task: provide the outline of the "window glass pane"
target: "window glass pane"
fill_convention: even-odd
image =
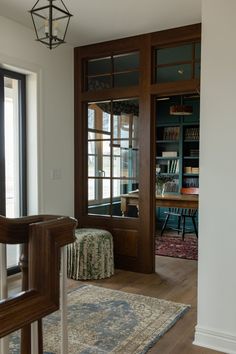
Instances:
[[[87,88],[88,86],[88,91],[94,91],[104,89],[111,88],[111,75],[106,75],[108,76],[104,76],[92,77],[88,78],[88,83]]]
[[[157,68],[157,81],[158,83],[175,81],[186,80],[190,80],[192,77],[192,66],[189,64],[184,64],[182,65],[177,65],[173,66],[161,67]]]
[[[124,139],[128,139],[129,137],[129,116],[125,114],[118,116],[113,116],[113,134],[114,138]]]
[[[0,142],[4,144],[5,172],[5,198],[6,216],[10,218],[16,218],[20,216],[22,212],[21,208],[22,194],[20,200],[21,188],[20,181],[23,179],[21,167],[21,161],[24,161],[23,150],[20,149],[21,144],[20,139],[20,129],[22,129],[19,122],[23,122],[23,118],[21,108],[23,104],[21,93],[22,92],[21,79],[15,79],[5,76],[4,81],[4,142]],[[19,245],[7,245],[6,249],[7,255],[7,268],[10,268],[18,266],[20,249]]]
[[[113,176],[116,177],[120,177],[121,175],[121,165],[120,167],[121,161],[120,156],[116,155],[115,157],[113,154]]]
[[[138,128],[139,104],[138,99],[130,99],[128,100],[117,100],[112,102],[96,102],[88,104],[88,207],[88,212],[92,214],[101,215],[110,215],[113,211],[115,216],[121,216],[121,205],[120,195],[138,188],[138,168],[139,162]],[[113,190],[113,201],[111,198],[111,182]],[[93,110],[93,119],[89,111]],[[137,212],[135,215],[126,215],[131,216],[137,216]],[[111,176],[111,169],[113,173]]]
[[[89,141],[88,144],[88,154],[91,155],[91,154],[95,154],[95,150],[96,152],[95,147],[95,142],[93,141]]]
[[[113,143],[113,147],[118,147],[127,148],[128,150],[129,146],[129,140],[127,139],[123,139],[119,140],[114,140]]]
[[[99,179],[89,178],[88,181],[88,198],[89,196],[88,205],[88,214],[102,215],[106,215],[106,216],[110,215],[110,180],[108,179]]]
[[[113,197],[115,197],[120,196],[120,195],[129,193],[138,189],[138,180],[132,180],[118,179],[114,179],[113,182]]]
[[[102,197],[103,199],[110,198],[110,179],[103,179],[102,182]],[[110,200],[109,201],[110,203]]]
[[[109,58],[105,58],[93,59],[88,61],[88,75],[94,75],[111,73],[112,69],[112,66],[111,57],[107,57]]]
[[[94,140],[96,137],[96,133],[89,131],[88,132],[88,140]]]
[[[137,207],[130,207],[126,214],[126,212],[122,212],[121,199],[121,194],[126,194],[138,188],[139,152],[138,136],[139,110],[139,101],[134,99],[135,100],[121,100],[113,102],[113,139],[112,154],[113,188],[112,213],[114,216],[118,216],[122,215],[130,217],[137,217]],[[125,178],[133,178],[133,180],[129,180]]]
[[[7,268],[9,268],[17,266],[19,261],[20,254],[20,249],[19,245],[7,245]]]
[[[96,156],[90,155],[88,157],[88,176],[93,177],[95,177],[97,175],[96,172]]]
[[[18,109],[19,105],[18,100],[18,80],[9,79],[5,79],[5,86],[4,90],[5,94],[5,100],[4,104],[5,110],[4,114],[5,136],[5,166],[6,200],[6,217],[18,217],[20,213],[19,208],[19,178],[20,174],[19,169],[19,124],[18,126],[19,118],[18,120],[19,114]]]
[[[110,134],[109,134],[105,136],[104,133],[110,133],[111,129],[111,106],[110,102],[95,102],[97,103],[93,103],[89,104],[88,109],[88,124],[89,134],[89,139],[110,139]],[[91,117],[91,111],[93,111],[93,118],[92,120]],[[93,120],[93,126],[91,126],[91,121]],[[93,130],[95,130],[98,132],[93,132]]]
[[[122,87],[138,85],[139,83],[139,52],[116,55],[112,58],[110,57],[88,60],[87,65],[87,90],[90,91],[106,89],[112,88],[112,83],[116,87]]]
[[[92,214],[103,215],[110,215],[111,210],[110,205],[111,202],[110,197],[111,182],[109,178],[111,177],[111,110],[111,102],[95,102],[88,105],[88,175],[89,179],[88,188],[88,212]],[[91,119],[89,116],[89,109],[94,111],[93,126],[91,123]],[[89,178],[94,177],[96,178]]]
[[[110,142],[110,134],[106,133],[108,134],[104,134],[97,132],[89,131],[88,134],[88,139],[89,141],[104,140],[109,140]]]
[[[137,69],[139,66],[139,53],[128,53],[130,54],[126,54],[114,56],[114,72],[126,71],[127,70]]]
[[[156,64],[158,65],[171,63],[187,61],[191,61],[192,59],[192,44],[187,44],[189,45],[185,45],[176,47],[159,49],[156,52]]]
[[[94,109],[89,108],[88,111],[88,128],[93,129],[95,128],[95,113]]]
[[[113,176],[116,177],[124,177],[128,178],[133,177],[138,177],[138,163],[139,161],[138,150],[134,150],[131,148],[113,148]]]
[[[110,177],[111,173],[110,172],[110,156],[103,156],[102,161],[103,165],[102,167],[102,171],[99,173],[103,176],[101,177]]]
[[[91,177],[110,177],[110,141],[105,141],[99,140],[101,141],[88,141],[88,176]]]
[[[131,86],[135,86],[139,84],[139,72],[137,71],[132,72],[119,74],[114,74],[114,87],[122,87]]]
[[[111,106],[110,102],[98,102],[94,103],[90,103],[88,106],[88,177],[110,177],[110,166],[111,162],[110,161],[111,125]],[[96,194],[96,201],[102,203],[103,195],[102,188],[102,183],[95,182],[95,188],[101,188]],[[91,116],[91,111],[93,113]]]
[[[89,200],[94,200],[95,198],[95,181],[97,180],[89,178],[88,181],[88,200],[91,201]]]
[[[103,111],[103,115],[102,130],[104,131],[108,131],[109,133],[111,129],[110,118],[110,114],[105,111],[104,113]],[[107,109],[109,110],[108,106]]]
[[[110,141],[106,141],[108,140],[102,142],[102,146],[103,152],[102,150],[103,155],[107,155],[110,156]]]

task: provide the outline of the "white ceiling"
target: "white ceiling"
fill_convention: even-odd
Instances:
[[[68,31],[66,41],[74,46],[78,46],[145,33],[201,22],[201,0],[64,0],[65,4],[73,15]],[[0,15],[7,17],[28,27],[33,28],[30,15],[28,12],[35,4],[36,0],[0,0]]]

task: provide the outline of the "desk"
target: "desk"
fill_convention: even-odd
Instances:
[[[165,194],[164,196],[160,195],[156,195],[156,207],[170,207],[183,208],[198,209],[198,195],[188,195],[178,194],[180,195],[172,194]],[[129,193],[131,194],[127,194],[121,195],[121,210],[123,215],[126,215],[128,208],[129,204],[130,205],[136,206],[138,210],[139,208],[139,194],[137,193]]]

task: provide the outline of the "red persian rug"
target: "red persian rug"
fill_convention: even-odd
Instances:
[[[188,233],[185,237],[184,241],[183,241],[181,236],[166,235],[161,237],[157,235],[155,242],[155,254],[161,256],[165,256],[193,260],[197,260],[198,258],[198,241],[196,237],[197,236],[188,235]]]

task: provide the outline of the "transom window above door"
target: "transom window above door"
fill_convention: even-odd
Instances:
[[[201,47],[200,42],[194,42],[168,47],[161,47],[155,49],[155,56],[154,71],[155,82],[161,84],[159,83],[175,82],[187,80],[198,79],[200,78],[200,65]]]
[[[139,84],[139,52],[131,52],[133,53],[128,53],[105,57],[87,60],[86,65],[86,85],[85,89],[88,91],[93,91],[112,88],[119,87],[135,86]]]
[[[111,216],[122,216],[121,207],[121,198],[123,194],[129,193],[137,189],[139,184],[139,131],[138,127],[139,123],[139,103],[137,99],[130,99],[126,100],[117,100],[101,102],[92,102],[87,105],[88,150],[88,213],[91,214]],[[136,208],[126,216],[134,217],[138,217]]]

